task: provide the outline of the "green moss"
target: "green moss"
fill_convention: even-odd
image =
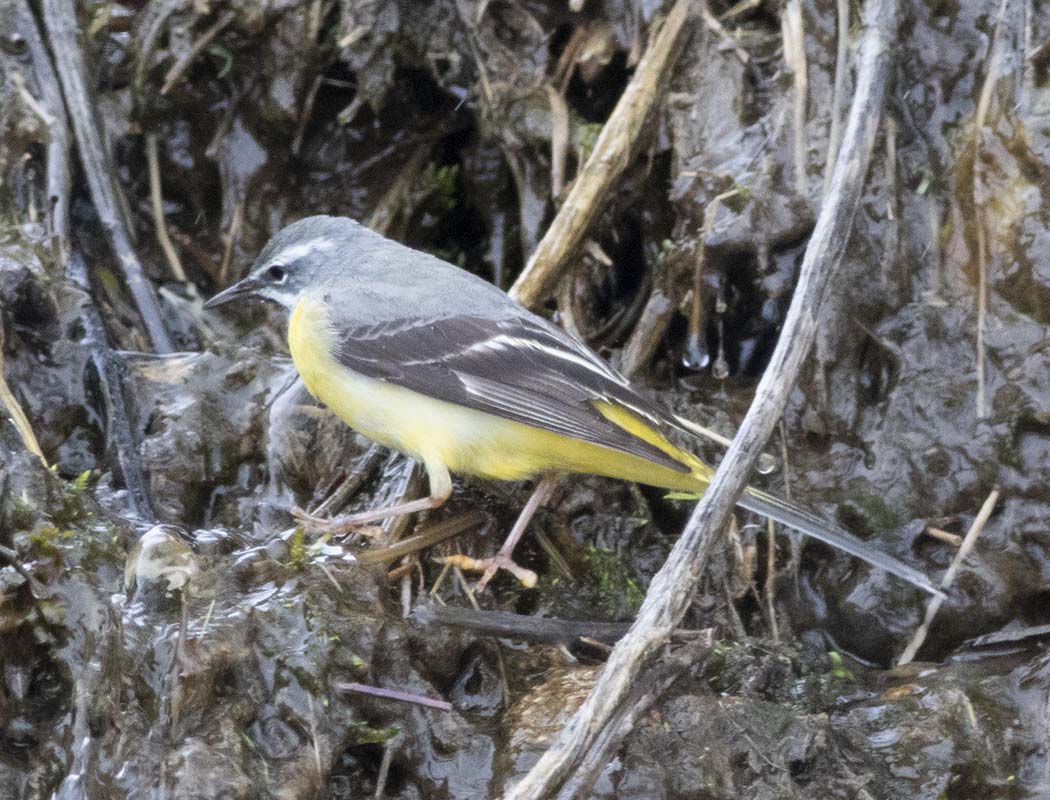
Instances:
[[[306,536],[305,532],[301,527],[297,527],[292,536],[289,542],[289,557],[288,561],[289,565],[297,569],[303,569],[306,565],[309,554],[309,547],[306,541]]]
[[[645,594],[622,557],[616,552],[594,547],[588,547],[585,558],[586,575],[581,577],[582,582],[588,587],[592,596],[592,603],[611,618],[626,618],[635,616],[643,601]]]
[[[903,523],[901,517],[878,495],[865,494],[854,495],[839,505],[839,513],[844,519],[848,528],[853,529],[865,529],[874,534],[884,533],[895,529]]]

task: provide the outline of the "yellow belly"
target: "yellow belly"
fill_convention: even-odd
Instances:
[[[521,480],[549,471],[587,472],[689,491],[702,490],[707,482],[706,470],[682,473],[624,453],[442,401],[352,371],[337,362],[333,355],[334,336],[322,302],[305,297],[294,309],[289,324],[289,344],[292,358],[308,390],[346,423],[369,438],[427,463],[439,462],[452,471],[493,479]]]

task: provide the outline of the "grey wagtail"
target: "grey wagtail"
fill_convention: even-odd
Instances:
[[[292,358],[308,390],[349,425],[371,439],[420,460],[428,471],[429,497],[331,520],[302,517],[311,528],[342,532],[392,516],[437,508],[451,495],[451,471],[500,480],[540,479],[497,557],[486,560],[482,587],[499,566],[512,566],[511,553],[533,514],[551,494],[557,473],[589,473],[699,494],[709,483],[713,471],[695,455],[672,444],[667,432],[692,433],[689,424],[644,397],[582,342],[516,303],[499,288],[460,268],[386,238],[345,217],[314,216],[287,225],[266,244],[247,277],[209,300],[206,308],[253,296],[277,303],[289,312],[288,340]],[[940,593],[922,573],[786,501],[750,487],[738,505],[784,524],[883,569],[930,593]]]

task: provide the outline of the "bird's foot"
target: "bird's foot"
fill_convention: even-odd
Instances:
[[[514,575],[525,588],[534,588],[538,581],[538,577],[535,572],[519,565],[509,556],[501,552],[494,556],[482,559],[476,559],[469,556],[459,554],[435,559],[439,563],[446,564],[466,571],[483,573],[481,577],[472,589],[476,592],[482,592],[499,569],[504,569]]]
[[[312,514],[295,505],[292,510],[292,514],[299,526],[308,533],[330,537],[346,534],[351,532],[373,538],[377,537],[382,531],[382,527],[368,524],[366,520],[358,519],[356,515],[347,515],[331,518],[322,517]]]

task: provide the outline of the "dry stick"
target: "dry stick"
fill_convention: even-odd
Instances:
[[[161,354],[173,352],[172,342],[163,322],[157,300],[133,246],[130,230],[113,176],[114,170],[102,143],[99,124],[87,88],[87,66],[78,39],[78,27],[73,0],[42,0],[43,17],[46,23],[50,43],[86,177],[97,213],[121,268],[126,283],[141,317],[154,350]]]
[[[784,55],[785,62],[793,74],[794,88],[793,104],[794,112],[794,147],[796,190],[800,196],[806,196],[806,172],[805,129],[808,88],[808,69],[804,43],[804,25],[800,0],[788,0],[781,19]]]
[[[70,178],[69,155],[69,129],[63,106],[61,90],[34,16],[26,0],[19,0],[16,10],[16,28],[26,43],[33,67],[34,74],[43,105],[49,117],[46,156],[46,183],[49,207],[49,233],[57,239],[60,258],[64,261],[68,247]]]
[[[174,277],[182,283],[186,283],[186,276],[180,260],[168,234],[164,213],[159,163],[158,143],[156,134],[151,133],[146,135],[146,150],[151,202],[156,236]]]
[[[683,648],[636,685],[631,696],[618,711],[616,716],[604,730],[584,761],[567,782],[558,796],[558,800],[567,800],[590,797],[594,784],[600,776],[623,740],[633,729],[638,720],[671,686],[680,676],[689,671],[695,671],[703,665],[714,644],[711,632],[707,631],[707,635]]]
[[[161,95],[165,95],[170,92],[203,50],[235,19],[235,12],[227,11],[195,41],[188,51],[173,65],[166,75],[164,83],[160,91]]]
[[[837,45],[835,75],[831,111],[831,117],[828,146],[825,167],[825,192],[829,185],[832,171],[836,160],[841,137],[841,113],[843,97],[845,92],[845,81],[848,67],[849,11],[849,0],[836,0],[837,14]]]
[[[599,136],[593,151],[576,178],[558,213],[510,291],[512,297],[527,307],[535,306],[546,299],[556,284],[569,258],[575,251],[612,187],[628,165],[641,136],[644,124],[656,102],[684,39],[685,24],[689,16],[690,0],[677,0],[660,29],[655,33],[636,71]]]
[[[537,800],[561,783],[617,711],[649,657],[665,642],[690,605],[712,548],[783,410],[814,340],[821,302],[843,255],[860,198],[880,120],[891,63],[891,46],[896,33],[897,0],[868,0],[865,10],[856,89],[834,176],[806,250],[794,295],[777,345],[740,430],[663,567],[655,577],[630,633],[617,645],[587,700],[530,772],[506,796],[506,800]]]
[[[991,514],[999,497],[1000,491],[996,486],[988,496],[974,520],[940,583],[941,589],[948,590],[954,581],[963,561],[969,553]],[[945,598],[941,596],[932,596],[927,606],[924,619],[898,660],[897,667],[911,662],[926,639],[931,625]]]
[[[986,218],[984,206],[987,190],[981,159],[983,144],[983,133],[992,99],[993,90],[998,78],[999,66],[1002,51],[1000,33],[1001,23],[1006,10],[1007,0],[1001,0],[993,35],[987,70],[975,115],[974,130],[973,179],[972,194],[977,242],[978,272],[977,324],[976,345],[976,380],[977,384],[976,415],[979,420],[987,417],[985,382],[985,338],[987,299],[987,261],[988,255]]]
[[[708,4],[705,0],[701,5],[701,15],[705,25],[725,42],[726,42],[743,65],[748,66],[750,63],[750,56],[748,52],[742,48],[737,40],[710,11]]]

